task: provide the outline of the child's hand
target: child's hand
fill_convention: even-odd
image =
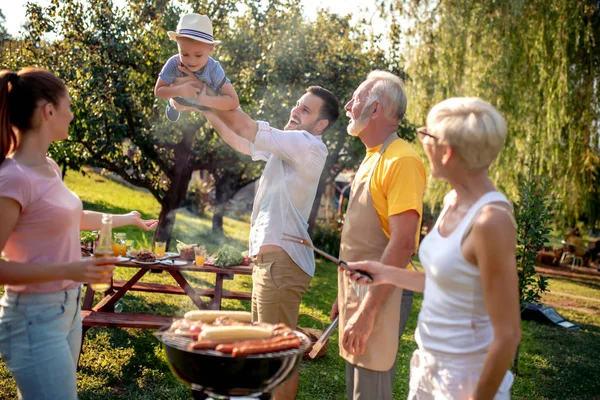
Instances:
[[[207,97],[206,88],[206,84],[205,84],[197,95],[197,100],[200,105],[202,105],[204,104],[203,100]]]
[[[191,98],[195,98],[198,96],[199,90],[195,85],[193,82],[189,81],[190,82],[186,82],[181,85],[179,90],[181,94],[182,97]]]
[[[181,65],[178,65],[178,69],[182,72],[188,77],[192,78],[200,82],[202,82],[195,74],[186,67]]]
[[[190,81],[194,83],[194,86],[198,88],[198,89],[202,89],[206,84],[200,78],[183,66],[178,66],[178,69],[186,75],[185,77],[180,77],[175,79],[175,84],[180,84],[177,82],[186,82]]]

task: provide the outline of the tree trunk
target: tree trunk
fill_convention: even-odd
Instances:
[[[159,223],[155,231],[154,236],[154,241],[164,241],[169,242],[170,240],[175,223],[176,217],[176,207],[172,207],[171,202],[166,201],[162,206],[159,216]]]
[[[224,207],[219,206],[215,208],[215,210],[213,214],[212,223],[212,232],[213,234],[222,235],[224,234],[223,227],[223,223]]]
[[[160,201],[162,206],[159,218],[159,223],[155,232],[154,237],[154,241],[166,241],[168,247],[176,219],[176,211],[185,198],[193,170],[190,162],[191,152],[194,133],[197,127],[191,126],[183,129],[183,140],[175,147],[175,164],[167,173],[170,180],[169,188],[165,195]]]
[[[308,227],[308,231],[309,237],[312,237],[316,221],[320,207],[321,199],[330,178],[329,174],[323,173],[319,182],[314,202],[311,211],[308,222],[309,226]]]
[[[241,177],[238,171],[219,170],[213,173],[215,181],[215,202],[213,205],[213,221],[212,232],[215,234],[223,234],[223,218],[228,202],[240,189],[256,180]]]
[[[189,182],[191,178],[192,170],[183,170],[177,177],[176,179],[171,181],[171,185],[162,202],[161,211],[159,217],[159,223],[155,232],[154,237],[154,241],[166,241],[168,247],[176,220],[176,211],[186,195]]]
[[[219,177],[215,177],[215,203],[213,207],[213,211],[212,230],[213,234],[223,235],[223,217],[228,202],[235,193],[232,183],[232,179],[226,174]]]
[[[317,218],[322,196],[325,191],[326,184],[330,181],[332,181],[339,172],[341,168],[337,165],[340,152],[344,144],[346,136],[345,132],[339,131],[331,134],[337,135],[337,142],[333,151],[328,154],[324,169],[321,175],[315,198],[308,221],[308,233],[311,237],[314,230],[315,222]]]

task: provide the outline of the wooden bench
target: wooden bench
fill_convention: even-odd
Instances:
[[[180,287],[172,285],[168,285],[155,283],[138,282],[129,289],[136,291],[156,293],[176,294],[185,295],[185,291]],[[253,295],[249,292],[245,292],[222,290],[222,298],[245,300],[251,300]],[[198,296],[209,297],[214,297],[215,290],[210,288],[194,288]],[[113,288],[117,290],[121,288],[125,285],[126,281],[122,280],[113,280]]]
[[[102,312],[98,312],[90,310],[81,310],[83,325],[88,327],[95,326],[109,327],[132,328],[157,329],[166,325],[171,324],[176,317],[158,315],[140,314]]]

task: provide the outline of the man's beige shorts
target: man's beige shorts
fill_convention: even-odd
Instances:
[[[303,295],[309,287],[312,277],[302,270],[289,256],[286,252],[282,251],[260,254],[256,258],[252,276],[253,280],[252,301],[252,307],[253,321],[272,323],[283,323],[292,328],[297,326],[299,310]]]

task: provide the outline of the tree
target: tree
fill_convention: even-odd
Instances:
[[[106,169],[134,185],[148,189],[161,204],[160,223],[156,233],[158,239],[168,239],[174,223],[174,212],[185,196],[192,171],[199,169],[211,171],[215,178],[217,203],[213,223],[214,230],[220,231],[224,206],[235,191],[260,176],[261,164],[247,162],[250,158],[236,154],[224,144],[200,114],[185,113],[177,124],[166,122],[163,116],[164,102],[155,100],[153,93],[154,82],[165,60],[176,51],[176,45],[166,37],[166,30],[174,28],[183,9],[165,1],[153,0],[130,0],[124,8],[117,8],[110,2],[87,2],[79,0],[54,0],[46,9],[33,4],[28,5],[29,20],[24,41],[26,51],[10,60],[13,66],[40,65],[51,69],[67,82],[73,102],[75,118],[71,126],[70,140],[52,146],[52,154],[64,168],[77,168],[86,164]],[[219,2],[191,2],[182,6],[211,16],[216,36],[224,42],[216,48],[214,56],[222,63],[238,92],[242,108],[255,118],[267,120],[277,127],[284,125],[292,105],[308,86],[318,84],[331,89],[341,99],[347,98],[368,72],[376,66],[385,66],[383,53],[368,47],[366,34],[350,26],[349,17],[339,17],[322,11],[314,24],[302,20],[299,0],[262,2],[247,0],[245,12],[235,14],[237,2],[228,0]],[[332,178],[327,174],[357,160],[342,121],[326,134],[331,156],[323,180]],[[49,31],[61,39],[48,42],[41,39]]]
[[[2,11],[0,9],[0,52],[4,51],[5,42],[10,41],[11,37],[8,33],[5,26],[6,20],[4,15]],[[4,68],[4,65],[0,67]]]
[[[53,145],[52,154],[64,167],[78,168],[85,163],[111,171],[134,185],[148,189],[161,204],[160,223],[156,233],[157,238],[166,239],[170,236],[175,219],[174,211],[184,199],[192,172],[197,169],[216,169],[236,165],[241,172],[247,168],[243,161],[226,148],[200,118],[186,115],[179,124],[166,124],[162,115],[164,104],[156,101],[153,94],[153,86],[162,64],[177,48],[166,38],[166,30],[175,27],[181,10],[162,1],[131,0],[124,9],[115,8],[111,2],[82,2],[75,0],[62,1],[54,0],[50,7],[44,8],[32,4],[28,5],[29,24],[24,44],[29,51],[16,61],[19,65],[36,64],[50,68],[65,80],[70,88],[75,118],[71,126],[70,141]],[[195,3],[197,11],[211,15],[216,26],[225,26],[226,17],[236,9],[234,1],[210,2]],[[48,31],[64,39],[47,42],[39,40]],[[235,181],[233,187],[249,183],[246,179]]]
[[[519,183],[520,198],[514,205],[517,228],[517,247],[516,256],[519,279],[519,292],[521,307],[526,303],[538,303],[548,286],[546,278],[537,274],[535,270],[536,260],[536,255],[543,249],[546,238],[550,232],[550,224],[552,217],[553,204],[549,201],[548,194],[550,190],[550,181],[546,178],[535,174],[533,168],[527,166],[528,171],[525,178]]]
[[[319,85],[331,90],[341,102],[342,107],[369,72],[375,69],[384,69],[401,74],[399,67],[387,61],[385,52],[373,45],[373,39],[362,26],[351,26],[351,16],[341,16],[320,11],[312,24],[302,20],[300,1],[291,0],[283,2],[270,2],[263,12],[258,3],[251,3],[246,15],[234,22],[241,35],[231,38],[232,42],[223,46],[244,47],[250,40],[260,47],[258,58],[251,58],[249,53],[237,53],[232,60],[232,64],[255,72],[245,75],[240,85],[248,90],[245,94],[261,100],[253,104],[259,107],[251,114],[259,118],[269,117],[269,122],[276,126],[282,127],[289,116],[289,110],[309,85]],[[313,229],[321,198],[326,185],[330,183],[340,170],[347,168],[355,168],[364,155],[365,149],[359,139],[353,138],[346,133],[347,119],[342,109],[341,118],[323,136],[330,152],[319,185],[316,198],[309,221],[309,232]],[[406,122],[399,131],[406,137],[411,137],[412,126]]]
[[[536,174],[552,179],[551,196],[559,199],[555,216],[560,225],[565,226],[573,220],[584,218],[593,226],[600,220],[599,187],[600,92],[597,88],[600,77],[600,7],[597,1],[587,0],[528,1],[512,0],[500,2],[493,0],[422,0],[413,2],[384,1],[385,10],[394,16],[392,41],[397,52],[404,49],[410,62],[408,73],[410,77],[409,96],[413,105],[409,114],[414,121],[424,121],[429,109],[440,100],[454,96],[478,96],[498,107],[506,118],[509,126],[509,134],[504,150],[491,170],[493,179],[506,189],[510,198],[519,198],[519,182],[525,177],[522,166],[529,164]],[[434,183],[427,196],[429,204],[440,204],[445,189]]]
[[[6,20],[6,19],[2,11],[0,9],[0,40],[4,40],[8,35],[8,33],[5,26]]]
[[[525,176],[519,184],[519,190],[520,196],[518,201],[514,203],[514,207],[517,224],[517,246],[516,257],[519,281],[519,289],[520,303],[523,310],[527,303],[538,303],[543,295],[548,289],[547,278],[537,274],[535,269],[536,261],[536,256],[543,248],[547,237],[550,232],[549,226],[552,218],[553,202],[549,200],[550,182],[548,178],[536,174],[531,166],[527,164]],[[512,368],[514,373],[518,375],[518,362],[520,349],[519,345],[513,359]],[[535,165],[535,156],[531,162]]]

